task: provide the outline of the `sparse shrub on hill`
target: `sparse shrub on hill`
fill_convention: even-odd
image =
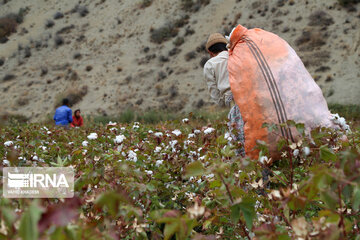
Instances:
[[[192,52],[188,52],[185,56],[185,60],[188,61],[194,59],[196,56],[196,52],[194,51],[190,51]]]
[[[53,15],[55,16],[53,17],[55,20],[60,19],[64,17],[64,14],[61,12],[57,12]]]
[[[337,1],[341,4],[339,5],[345,6],[351,4],[353,4],[360,3],[360,0],[339,0]]]
[[[84,86],[80,88],[71,88],[65,92],[61,94],[60,94],[56,97],[55,106],[56,107],[61,106],[62,102],[62,99],[65,98],[69,99],[70,104],[69,102],[70,107],[76,104],[82,100],[84,96],[88,93],[88,86]]]
[[[163,26],[157,29],[155,29],[151,31],[151,35],[150,37],[152,42],[154,42],[160,44],[174,37],[178,34],[178,30],[174,25],[173,23],[168,23]]]
[[[140,8],[145,8],[150,6],[153,2],[153,0],[142,0],[141,5],[140,3]]]
[[[151,41],[159,44],[168,40],[176,36],[177,36],[179,29],[187,24],[188,24],[189,17],[188,15],[184,15],[179,18],[173,21],[171,21],[165,24],[161,27],[157,29],[150,29],[151,36],[150,37]]]
[[[87,7],[85,6],[77,6],[77,11],[81,17],[85,17],[89,12]]]
[[[176,46],[179,46],[183,44],[185,42],[183,37],[178,37],[174,40],[173,44]]]
[[[61,36],[57,35],[56,35],[54,39],[55,46],[61,46],[64,42],[64,40]]]
[[[52,28],[55,24],[55,22],[51,20],[47,20],[45,23],[45,28]]]
[[[6,16],[6,18],[12,19],[16,21],[19,25],[20,24],[23,22],[25,16],[29,11],[30,10],[27,6],[27,8],[20,8],[18,12],[19,13],[11,13]]]
[[[18,24],[15,20],[10,18],[4,17],[5,18],[0,18],[0,39],[2,38],[6,38],[8,36],[12,33],[16,32],[16,28]]]
[[[16,78],[16,75],[12,74],[6,74],[3,78],[3,82],[10,81]]]
[[[210,0],[182,0],[181,3],[182,9],[185,11],[195,12],[199,11],[202,6],[205,6],[209,4],[210,2]]]
[[[12,33],[16,32],[16,30],[17,26],[23,22],[24,17],[29,10],[29,8],[20,8],[20,9],[17,14],[13,13],[11,13],[7,15],[4,17],[0,17],[0,42],[3,43],[7,42],[7,36],[11,35]]]

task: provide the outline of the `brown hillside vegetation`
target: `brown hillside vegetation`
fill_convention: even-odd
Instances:
[[[26,9],[22,23],[3,18],[0,21],[0,34],[9,39],[0,44],[0,110],[12,114],[20,114],[34,121],[42,120],[48,113],[52,113],[59,100],[59,96],[73,96],[76,102],[72,107],[82,109],[83,114],[106,115],[116,115],[127,109],[141,110],[158,109],[169,111],[186,112],[211,105],[205,83],[202,76],[202,67],[208,58],[204,45],[209,34],[213,32],[228,34],[235,25],[241,24],[249,28],[257,27],[273,32],[288,41],[297,52],[312,75],[322,89],[329,103],[360,104],[360,57],[360,5],[351,1],[323,0],[313,1],[273,0],[265,1],[243,0],[180,0],[135,0],[60,1],[26,0],[11,0],[0,3],[0,16],[7,16],[11,13],[24,12],[18,9]]]

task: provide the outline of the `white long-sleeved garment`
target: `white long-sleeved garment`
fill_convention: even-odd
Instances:
[[[229,56],[227,51],[221,51],[217,56],[213,57],[206,62],[204,66],[204,75],[205,79],[212,101],[222,106],[226,105],[224,100],[231,96],[231,92],[230,88],[229,77],[227,66],[228,58]]]

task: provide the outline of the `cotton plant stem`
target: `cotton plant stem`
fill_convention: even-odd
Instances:
[[[222,175],[222,174],[219,173],[219,176],[221,180],[225,186],[227,193],[230,199],[230,201],[233,205],[234,201],[228,185],[225,181]],[[241,220],[239,222],[244,232],[249,240],[252,238],[249,235],[249,234]]]
[[[232,196],[228,185],[225,181],[222,175],[220,173],[219,175],[221,180],[225,186],[226,188],[226,190],[232,204],[234,203],[233,198]]]
[[[261,164],[261,166],[266,168],[267,169],[273,174],[277,177],[275,178],[278,178],[284,185],[288,185],[288,182],[286,181],[272,170],[267,166],[263,164]]]
[[[344,237],[343,235],[343,237],[346,239],[346,235],[347,236],[345,227],[344,220],[343,212],[341,210],[342,208],[341,189],[340,185],[338,185],[339,205],[340,209],[339,214],[340,214],[340,218],[339,227],[342,227]]]

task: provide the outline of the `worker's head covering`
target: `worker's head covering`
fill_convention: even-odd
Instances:
[[[209,51],[209,48],[215,44],[218,43],[222,43],[227,44],[228,42],[224,36],[222,34],[218,33],[214,33],[210,35],[207,41],[206,46],[206,50]]]

